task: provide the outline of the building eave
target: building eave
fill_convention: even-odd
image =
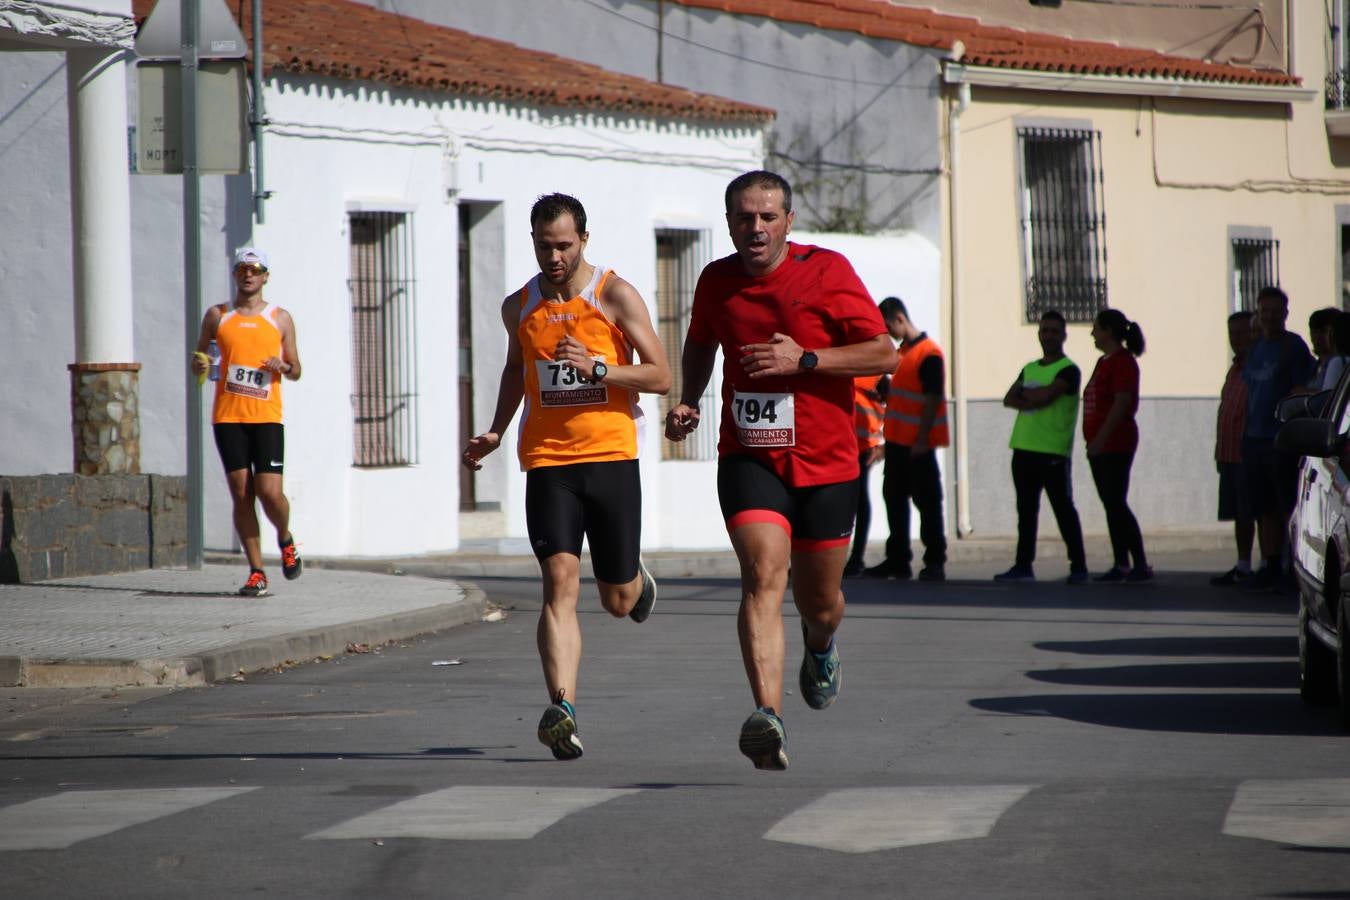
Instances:
[[[1300,86],[1211,82],[1169,78],[1055,72],[975,66],[950,61],[942,63],[944,83],[1052,92],[1161,97],[1259,103],[1292,104],[1308,102],[1320,98],[1320,91]]]

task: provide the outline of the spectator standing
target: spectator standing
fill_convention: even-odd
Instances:
[[[1013,451],[1011,467],[1016,494],[1018,518],[1018,538],[1015,562],[1009,570],[995,577],[996,581],[1035,581],[1033,562],[1035,557],[1041,492],[1047,494],[1071,563],[1068,584],[1087,582],[1088,575],[1081,523],[1072,498],[1071,460],[1070,455],[1078,413],[1081,370],[1062,352],[1067,335],[1065,318],[1057,310],[1047,310],[1041,318],[1037,335],[1044,355],[1026,364],[1004,398],[1004,406],[1018,411],[1009,444]]]
[[[1256,312],[1261,338],[1253,343],[1243,366],[1243,379],[1247,389],[1247,416],[1241,453],[1248,477],[1249,502],[1257,527],[1257,540],[1266,565],[1245,585],[1255,589],[1270,589],[1279,585],[1285,528],[1294,506],[1297,475],[1296,461],[1276,453],[1274,442],[1280,424],[1276,417],[1276,408],[1280,400],[1311,379],[1315,366],[1313,357],[1302,338],[1287,331],[1288,297],[1279,287],[1268,286],[1259,292]]]
[[[844,577],[856,577],[862,575],[865,569],[864,559],[871,520],[871,507],[868,484],[869,469],[884,457],[884,443],[883,428],[886,396],[890,379],[888,375],[875,376],[861,376],[854,379],[854,415],[859,458],[858,498],[852,550],[844,570]]]
[[[884,430],[885,444],[883,491],[889,527],[885,560],[865,571],[868,576],[906,580],[911,577],[910,506],[911,498],[920,515],[920,536],[925,548],[924,566],[919,573],[920,580],[945,581],[946,537],[942,506],[941,478],[935,450],[950,444],[944,394],[945,364],[942,348],[911,321],[904,303],[897,297],[887,297],[880,305],[881,315],[892,338],[901,342],[899,359],[888,389]]]
[[[1141,328],[1116,309],[1105,309],[1097,315],[1091,332],[1096,348],[1102,353],[1084,392],[1083,429],[1089,463],[1098,494],[1104,507],[1114,558],[1113,567],[1093,579],[1099,582],[1144,582],[1152,580],[1153,573],[1147,562],[1140,527],[1127,502],[1130,474],[1139,439],[1135,418],[1138,408],[1140,376],[1136,358],[1144,352],[1145,343]]]
[[[1336,385],[1344,368],[1345,358],[1337,347],[1335,337],[1335,325],[1338,318],[1342,315],[1341,311],[1333,307],[1326,307],[1314,311],[1309,320],[1309,337],[1312,352],[1316,359],[1314,372],[1306,387],[1312,393],[1332,388]]]
[[[1246,471],[1242,459],[1242,446],[1247,414],[1247,390],[1241,373],[1254,338],[1252,312],[1238,311],[1228,317],[1228,340],[1234,356],[1221,391],[1216,430],[1215,458],[1219,479],[1218,521],[1233,521],[1237,561],[1229,570],[1212,578],[1210,583],[1218,587],[1243,583],[1252,577],[1251,556],[1255,533],[1255,524],[1249,499]]]

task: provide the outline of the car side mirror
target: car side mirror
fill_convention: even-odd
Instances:
[[[1323,418],[1297,418],[1283,424],[1276,436],[1275,445],[1277,450],[1295,455],[1325,458],[1340,456],[1343,440],[1338,433],[1334,422]]]

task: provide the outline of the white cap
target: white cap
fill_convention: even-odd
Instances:
[[[235,253],[234,258],[234,266],[238,266],[244,264],[252,264],[261,266],[265,270],[269,269],[267,254],[256,248],[247,246],[238,249]]]

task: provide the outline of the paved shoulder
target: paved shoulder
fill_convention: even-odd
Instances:
[[[38,686],[193,685],[219,680],[242,670],[250,671],[343,651],[349,643],[381,643],[479,620],[487,603],[479,588],[450,581],[316,569],[294,582],[279,581],[273,593],[256,599],[237,596],[241,567],[209,565],[200,570],[154,570],[48,581],[36,584],[0,586],[0,617],[7,625],[0,639],[0,684]]]

